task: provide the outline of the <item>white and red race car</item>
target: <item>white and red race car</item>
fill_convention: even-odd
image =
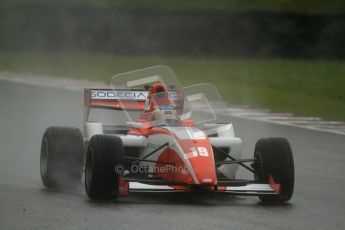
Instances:
[[[67,127],[50,127],[44,132],[41,148],[41,175],[43,183],[46,187],[65,187],[77,185],[82,179],[83,171],[86,193],[92,199],[101,199],[119,196],[125,196],[132,192],[182,192],[225,193],[237,195],[256,195],[264,202],[286,202],[292,197],[294,184],[294,164],[290,145],[285,138],[265,138],[257,141],[253,159],[241,159],[242,140],[235,137],[233,127],[226,114],[225,105],[217,89],[211,84],[200,84],[182,88],[172,70],[166,66],[157,66],[113,76],[110,89],[85,89],[85,118],[84,137],[79,129]],[[253,179],[236,179],[236,172],[239,166],[245,168],[253,174]]]

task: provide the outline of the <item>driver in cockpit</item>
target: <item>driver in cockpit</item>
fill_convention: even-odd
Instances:
[[[155,83],[151,88],[148,96],[146,100],[145,105],[144,112],[150,114],[149,119],[152,121],[164,121],[175,124],[179,121],[179,108],[181,105],[181,100],[178,99],[177,92],[172,92],[171,94],[176,96],[176,98],[171,98],[168,91],[168,87],[163,83]]]

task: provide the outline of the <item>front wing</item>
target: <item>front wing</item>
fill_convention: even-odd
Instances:
[[[265,195],[270,195],[279,194],[279,191],[277,191],[269,184],[249,184],[241,186],[222,186],[216,187],[212,186],[212,188],[206,189],[201,189],[203,190],[197,189],[189,188],[185,186],[181,186],[159,185],[152,185],[146,184],[139,182],[129,182],[129,192],[203,192],[224,193],[234,195],[250,196]]]

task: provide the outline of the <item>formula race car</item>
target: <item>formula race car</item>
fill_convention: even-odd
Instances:
[[[217,89],[211,84],[200,84],[182,88],[172,70],[166,66],[156,66],[113,76],[110,89],[85,89],[85,109],[84,136],[78,128],[64,127],[51,127],[46,130],[42,138],[40,165],[42,181],[46,187],[64,188],[80,184],[84,175],[86,194],[92,199],[102,199],[127,195],[132,192],[195,192],[258,196],[262,202],[286,202],[292,197],[294,185],[294,164],[290,143],[284,138],[265,138],[257,141],[252,159],[241,159],[242,140],[234,135],[233,127],[226,113],[226,107]],[[251,179],[237,179],[236,174],[238,167],[242,167],[254,174]]]

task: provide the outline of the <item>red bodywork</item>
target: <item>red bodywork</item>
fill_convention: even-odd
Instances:
[[[182,111],[184,99],[183,94],[179,92],[175,92],[175,101],[169,100],[168,87],[161,83],[156,83],[150,89],[146,100],[128,100],[92,99],[90,89],[85,89],[85,96],[86,108],[85,115],[87,118],[90,107],[97,107],[121,110],[142,110],[140,118],[136,121],[142,123],[142,128],[134,128],[129,130],[128,134],[133,135],[142,135],[147,137],[153,135],[168,135],[180,146],[179,151],[169,147],[164,149],[159,155],[158,162],[171,162],[173,165],[168,166],[157,162],[154,168],[156,176],[170,182],[176,182],[177,184],[194,185],[213,185],[217,184],[217,180],[212,146],[206,134],[204,139],[180,138],[168,129],[157,127],[151,127],[150,123],[152,119],[152,113],[157,106],[170,106],[176,109],[179,115]],[[179,120],[179,127],[186,127],[184,132],[188,132],[188,128],[195,127],[193,120]],[[123,181],[119,184],[123,191],[122,194],[126,194],[127,185]],[[174,168],[169,171],[170,166]],[[179,186],[179,188],[184,188],[184,186]],[[168,170],[159,170],[164,168]]]
[[[129,134],[149,136],[152,135],[167,135],[173,138],[179,146],[180,151],[176,151],[176,149],[168,148],[161,152],[158,159],[158,162],[170,162],[174,165],[167,166],[166,164],[158,163],[154,166],[155,172],[155,176],[159,177],[166,181],[189,185],[213,185],[217,184],[217,180],[212,147],[210,141],[205,134],[203,138],[193,139],[190,135],[185,138],[180,138],[173,132],[163,128],[149,128],[151,125],[144,125],[144,128],[130,130]],[[173,101],[169,99],[168,90],[166,86],[162,83],[158,83],[153,85],[150,91],[146,102],[150,105],[141,115],[139,122],[146,124],[150,124],[152,117],[152,113],[156,108],[158,106],[170,106],[178,110],[182,106],[183,108],[183,96],[177,92],[177,99]],[[192,120],[179,121],[179,127],[185,127],[184,132],[188,133],[188,128],[195,126]]]

